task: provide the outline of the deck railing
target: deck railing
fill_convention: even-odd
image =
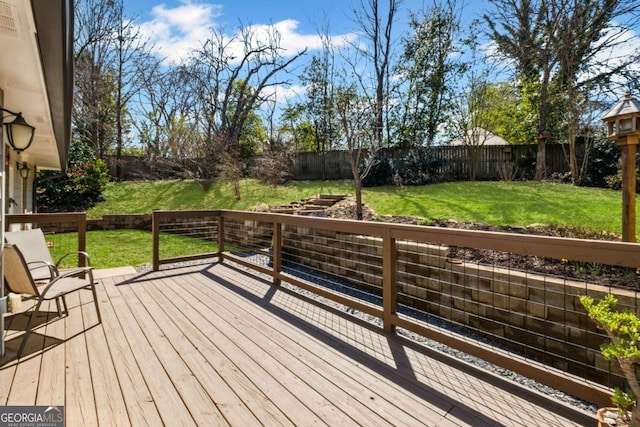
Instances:
[[[181,258],[161,259],[162,240],[180,233],[212,248],[207,254],[187,249],[185,260],[207,257],[215,257],[268,276],[276,284],[287,283],[379,319],[385,331],[392,332],[399,327],[454,348],[596,404],[609,404],[610,387],[624,385],[622,374],[600,356],[599,345],[607,339],[588,318],[577,297],[589,294],[597,299],[610,292],[616,293],[620,306],[640,311],[638,268],[640,264],[640,244],[573,239],[371,222],[352,221],[279,214],[231,211],[198,211],[184,212],[158,211],[154,214],[154,269]],[[544,272],[548,265],[555,266],[550,272]]]

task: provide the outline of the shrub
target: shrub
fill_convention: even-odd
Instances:
[[[365,187],[370,187],[387,185],[392,183],[393,172],[393,168],[390,160],[380,153],[377,153],[373,161],[373,164],[364,180],[363,178],[362,185]],[[364,161],[360,164],[359,173],[362,174],[364,167]]]
[[[265,151],[257,160],[251,171],[251,175],[259,180],[261,183],[272,186],[285,184],[291,175],[292,153],[287,151]]]
[[[579,298],[581,303],[587,311],[589,317],[596,322],[601,329],[606,333],[610,340],[600,346],[603,357],[608,360],[617,361],[630,389],[628,392],[617,388],[611,401],[619,407],[621,414],[627,416],[627,411],[631,408],[631,419],[627,418],[628,425],[635,427],[640,426],[640,407],[636,398],[640,395],[640,379],[636,370],[636,366],[640,361],[640,320],[634,311],[627,309],[620,311],[612,310],[618,301],[612,294],[608,294],[603,299],[596,303],[593,298],[584,295]]]
[[[443,165],[443,160],[437,158],[433,149],[427,147],[415,149],[409,152],[408,156],[403,160],[403,167],[399,168],[397,172],[402,184],[407,185],[422,185],[434,183],[438,181],[438,168]]]
[[[616,142],[604,139],[594,143],[589,154],[587,169],[586,174],[582,182],[584,186],[620,189],[618,180],[622,181],[619,175],[621,150]]]
[[[93,206],[103,199],[102,193],[109,180],[108,168],[105,162],[95,157],[89,147],[80,142],[74,142],[71,146],[69,154],[69,166],[64,173],[49,171],[39,171],[36,183],[36,201],[39,212],[68,212],[85,210]]]

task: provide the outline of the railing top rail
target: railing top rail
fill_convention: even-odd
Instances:
[[[354,220],[316,217],[297,215],[273,213],[256,212],[221,210],[221,215],[226,218],[245,220],[271,222],[294,226],[314,228],[340,232],[371,235],[372,236],[382,236],[384,232],[385,227],[384,223],[376,222],[366,222]]]
[[[86,212],[72,212],[70,213],[44,213],[40,214],[36,213],[20,214],[7,214],[6,217],[7,224],[24,223],[38,222],[39,223],[71,223],[83,221],[86,219]]]
[[[608,265],[636,268],[640,267],[640,245],[635,243],[569,238],[490,231],[468,230],[445,228],[440,227],[391,224],[391,236],[395,238],[427,242],[431,243],[493,250],[558,259],[565,259],[575,261],[597,262]]]
[[[152,215],[161,218],[175,218],[177,217],[182,218],[198,216],[216,216],[220,215],[221,210],[154,210]]]
[[[466,230],[440,227],[363,221],[263,212],[224,210],[164,211],[153,211],[160,217],[185,217],[219,215],[225,218],[240,220],[270,222],[293,226],[313,228],[345,233],[381,237],[388,231],[393,238],[426,243],[478,248],[551,258],[599,263],[616,266],[635,268],[640,267],[640,245],[634,243],[555,237],[491,231]]]

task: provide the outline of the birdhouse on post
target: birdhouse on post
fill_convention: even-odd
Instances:
[[[623,241],[636,242],[636,154],[640,133],[640,103],[628,93],[619,101],[601,119],[607,123],[607,139],[615,140],[621,146],[622,154],[622,229]]]

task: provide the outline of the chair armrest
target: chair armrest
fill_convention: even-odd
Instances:
[[[28,266],[29,270],[34,270],[34,269],[47,267],[49,270],[50,274],[50,278],[55,278],[58,274],[58,270],[57,266],[54,265],[47,261],[32,261],[27,263],[27,268]]]
[[[64,255],[58,259],[55,265],[58,270],[61,263],[65,258],[76,255],[80,258],[81,257],[85,259],[87,267],[91,267],[92,266],[90,257],[88,253],[84,251],[79,251],[75,252],[71,252]]]
[[[83,274],[88,274],[88,280],[86,284],[70,290],[67,292],[72,292],[85,286],[91,285],[95,283],[93,276],[93,267],[80,267],[72,270],[68,270],[59,275],[52,279],[40,293],[42,298],[46,298],[47,293],[59,280],[70,277],[74,277],[79,276]]]

